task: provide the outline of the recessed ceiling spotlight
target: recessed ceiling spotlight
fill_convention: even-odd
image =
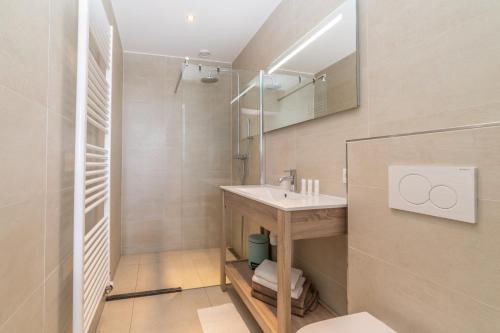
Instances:
[[[195,19],[195,16],[192,14],[188,14],[186,18],[187,18],[187,22],[190,23],[194,23]]]
[[[202,58],[206,58],[210,57],[211,53],[209,50],[205,49],[201,49],[199,52],[199,57]]]

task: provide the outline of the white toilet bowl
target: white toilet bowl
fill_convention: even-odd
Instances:
[[[314,323],[306,326],[297,331],[297,333],[394,333],[396,332],[379,320],[367,312],[359,313],[343,316]]]

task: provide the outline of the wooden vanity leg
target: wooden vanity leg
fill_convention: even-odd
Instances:
[[[291,331],[291,259],[292,248],[291,231],[291,215],[289,212],[285,212],[278,210],[277,223],[278,221],[278,242],[277,255],[278,277],[277,315],[278,333],[290,333]]]
[[[226,250],[227,246],[226,241],[226,225],[227,221],[224,195],[224,191],[222,191],[222,213],[221,230],[221,234],[220,257],[220,285],[222,291],[226,291],[226,275],[225,271],[226,257]]]

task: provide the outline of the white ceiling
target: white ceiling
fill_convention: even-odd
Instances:
[[[137,0],[112,0],[113,5],[123,46],[125,51],[196,58],[201,49],[209,49],[212,55],[209,60],[228,62],[232,62],[277,6],[281,0]],[[186,18],[189,13],[195,15],[195,22],[189,25]]]

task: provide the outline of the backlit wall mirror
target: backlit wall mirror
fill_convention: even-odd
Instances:
[[[359,104],[358,81],[359,74],[357,42],[357,5],[356,0],[346,0],[305,35],[296,42],[285,52],[276,59],[268,66],[263,83],[264,107],[264,131],[266,132],[305,121],[356,108]]]

